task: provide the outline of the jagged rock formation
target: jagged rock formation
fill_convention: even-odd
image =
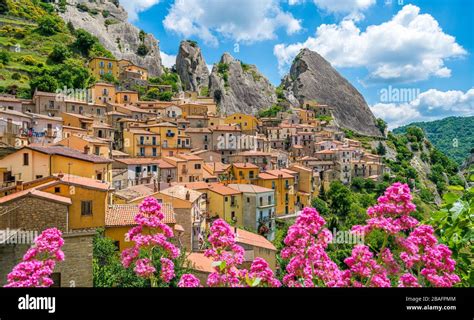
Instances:
[[[209,83],[209,71],[200,49],[196,42],[188,40],[181,42],[176,60],[176,70],[181,79],[182,85],[184,90],[200,92],[203,87],[208,87]]]
[[[127,59],[138,65],[148,69],[150,76],[160,76],[163,72],[158,39],[157,41],[152,34],[141,34],[138,28],[127,22],[127,13],[120,5],[116,6],[112,1],[106,0],[101,0],[92,2],[88,0],[67,0],[66,12],[60,13],[61,17],[67,22],[71,22],[75,28],[81,28],[96,36],[105,48],[109,50],[118,59]],[[146,55],[141,56],[136,53],[141,45],[146,47],[148,51]]]
[[[322,57],[319,54],[308,49],[303,49],[294,60],[289,73],[282,81],[282,85],[285,91],[285,95],[289,101],[294,103],[296,99],[300,104],[305,100],[314,100],[321,104],[326,104],[334,108],[333,114],[337,125],[354,131],[363,135],[376,136],[381,136],[381,132],[376,125],[376,120],[362,95]]]
[[[236,112],[240,112],[250,114],[255,114],[260,110],[267,108],[276,103],[277,99],[274,86],[259,72],[255,65],[250,65],[244,64],[234,58],[228,53],[224,53],[219,64],[214,64],[209,80],[209,93],[216,101],[222,114],[230,114]]]

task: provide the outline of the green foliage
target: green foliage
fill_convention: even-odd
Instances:
[[[376,121],[376,125],[378,129],[379,129],[382,134],[385,134],[385,130],[387,129],[387,124],[383,119],[379,118],[377,118]]]
[[[448,246],[453,253],[453,258],[457,261],[456,272],[460,277],[462,281],[460,285],[466,287],[470,287],[474,286],[474,274],[472,270],[473,252],[472,247],[474,243],[474,221],[472,218],[474,211],[474,190],[471,188],[462,195],[457,195],[453,193],[449,193],[445,195],[442,209],[432,214],[426,222],[434,227],[440,241]]]
[[[137,52],[136,52],[138,55],[143,57],[147,55],[149,51],[148,47],[144,44],[143,43],[139,45],[137,49]]]
[[[178,92],[179,91],[180,83],[179,75],[177,73],[171,72],[166,72],[160,77],[149,78],[149,82],[152,84],[159,85],[169,85],[172,87],[172,91],[174,92]]]
[[[420,128],[425,132],[428,139],[432,142],[435,147],[445,154],[460,165],[469,154],[470,150],[474,144],[474,116],[469,117],[450,117],[440,120],[429,122],[424,122],[414,123],[407,126],[401,127],[394,130],[395,133],[405,133],[409,127],[415,126]]]
[[[71,53],[68,47],[62,44],[58,44],[53,47],[53,49],[51,53],[50,52],[49,58],[50,62],[55,63],[61,63],[63,62],[71,56]]]
[[[384,145],[383,146],[382,142],[379,142],[378,147],[377,145],[376,153],[379,155],[384,156],[386,153],[386,149]]]
[[[143,98],[143,100],[148,101],[154,100],[167,101],[171,101],[172,98],[174,94],[170,91],[166,91],[162,92],[157,88],[151,88],[151,89],[147,91],[147,92]]]
[[[9,9],[8,4],[6,0],[0,0],[0,14],[4,14],[8,12]]]
[[[209,96],[209,88],[207,86],[203,86],[202,88],[201,86],[200,92],[200,96]]]
[[[62,30],[62,20],[58,17],[50,15],[45,15],[44,17],[39,20],[37,31],[42,35],[45,36],[50,36],[54,35],[58,33]]]
[[[146,35],[146,33],[142,30],[140,30],[139,35],[139,40],[142,42],[144,42]]]
[[[6,51],[0,51],[0,62],[5,65],[9,63],[11,58],[10,53]]]
[[[58,88],[59,87],[58,82],[54,77],[48,74],[44,74],[33,78],[30,82],[31,91],[32,95],[36,89],[40,91],[51,92],[55,92]]]
[[[102,12],[102,16],[105,18],[109,17],[110,13],[108,10],[103,10]]]
[[[227,87],[228,85],[228,81],[229,75],[228,70],[229,72],[229,65],[226,63],[218,63],[217,66],[217,71],[224,81],[225,86]]]
[[[330,189],[327,194],[328,203],[331,210],[336,216],[343,217],[348,215],[350,211],[351,207],[352,197],[351,191],[342,182],[338,181],[333,181],[330,185]]]
[[[112,84],[118,85],[119,83],[119,81],[115,78],[113,74],[109,73],[105,73],[105,74],[101,76],[101,79],[106,82]]]
[[[319,198],[313,198],[311,202],[311,206],[317,210],[323,217],[327,217],[330,216],[330,212],[331,213],[327,204],[325,201]]]
[[[277,105],[274,105],[266,109],[259,111],[258,115],[256,115],[260,118],[271,117],[276,117],[276,116],[278,113],[283,111],[283,109],[281,106]]]
[[[120,255],[116,247],[112,241],[104,236],[102,231],[99,230],[93,241],[93,287],[143,287],[148,286],[147,281],[141,278],[137,277],[131,268],[125,269],[122,265],[120,259]]]
[[[89,57],[90,52],[94,46],[97,41],[97,38],[96,38],[86,31],[82,29],[78,29],[77,31],[76,29],[76,39],[72,46],[75,49],[81,54],[85,57]]]

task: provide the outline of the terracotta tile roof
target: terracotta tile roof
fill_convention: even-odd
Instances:
[[[96,163],[109,163],[113,162],[112,160],[102,157],[94,155],[89,154],[85,154],[77,150],[63,146],[50,145],[46,146],[31,144],[23,148],[25,148],[51,155],[56,155],[73,158],[89,162]]]
[[[213,126],[209,128],[213,131],[241,131],[241,130],[238,126],[226,125],[216,125],[218,126]]]
[[[31,196],[41,198],[55,202],[57,202],[62,203],[67,205],[71,205],[72,203],[71,199],[66,197],[61,196],[46,192],[41,191],[36,189],[27,189],[29,190],[25,190],[8,195],[0,198],[0,204],[6,203],[11,201],[17,199],[28,196]]]
[[[196,155],[190,154],[185,154],[179,153],[181,154],[176,154],[176,157],[186,160],[198,161],[202,161],[204,160],[200,157]]]
[[[233,163],[232,165],[237,168],[242,169],[257,169],[260,168],[256,165],[251,163]]]
[[[91,121],[91,123],[94,119],[91,117],[86,116],[84,115],[72,113],[68,113],[65,112],[61,113],[67,115],[78,118],[79,119],[87,121]]]
[[[209,258],[205,257],[203,253],[196,252],[192,252],[187,255],[187,260],[189,261],[190,265],[191,268],[197,271],[208,273],[210,273],[214,272],[214,268],[212,267],[212,263],[213,261]]]
[[[250,184],[229,184],[228,187],[239,191],[245,193],[255,193],[270,192],[274,192],[274,190],[269,188],[266,188]]]
[[[127,165],[138,165],[157,164],[161,164],[161,163],[163,160],[155,158],[145,157],[141,157],[135,158],[137,157],[133,158],[125,158],[115,159],[115,161],[123,163]]]
[[[176,185],[169,188],[163,190],[159,193],[166,195],[183,200],[187,201],[192,202],[196,201],[202,194],[203,193],[185,187],[181,185]],[[189,193],[189,200],[186,199],[187,195],[188,191]]]
[[[275,246],[268,240],[264,237],[260,235],[241,229],[235,229],[234,233],[236,236],[236,242],[248,245],[267,249],[275,251],[277,250]]]
[[[139,212],[139,204],[115,204],[107,208],[105,216],[105,226],[107,227],[130,226],[138,225],[137,224],[134,219]],[[173,209],[170,203],[163,203],[161,209],[165,216],[163,222],[167,224],[175,224],[176,222]]]
[[[211,133],[211,130],[208,128],[187,128],[185,131],[185,133]]]
[[[223,172],[229,168],[230,166],[230,164],[224,164],[220,162],[207,162],[206,164],[205,162],[204,168],[210,172],[211,173],[218,173]]]
[[[289,174],[288,173],[281,170],[269,170],[265,172],[267,173],[276,177],[277,177],[281,175],[283,179],[284,178],[293,178],[293,176]]]
[[[257,151],[243,151],[245,152],[240,152],[235,155],[242,156],[270,156],[271,154],[267,152]]]
[[[176,166],[162,159],[159,159],[157,163],[158,163],[158,167],[161,169],[171,169],[176,168]]]
[[[240,191],[233,189],[222,184],[216,183],[215,185],[214,183],[210,190],[221,195],[237,195],[241,193]]]
[[[54,174],[55,177],[59,178],[62,183],[80,186],[87,188],[99,189],[104,191],[109,190],[114,190],[114,188],[112,188],[110,183],[97,180],[85,177],[67,174]],[[40,189],[43,186],[39,186]]]

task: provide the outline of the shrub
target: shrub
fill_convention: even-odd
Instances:
[[[148,47],[144,44],[143,43],[139,45],[137,49],[137,53],[138,55],[143,57],[147,55],[149,51]]]
[[[59,20],[59,18],[49,15],[47,15],[40,19],[40,20],[38,24],[38,28],[37,29],[39,33],[45,36],[51,36],[60,32],[61,28],[61,20]]]
[[[49,58],[52,62],[57,63],[61,63],[70,57],[70,52],[68,48],[64,45],[62,44],[58,44],[53,47],[53,49],[51,53],[50,52]]]

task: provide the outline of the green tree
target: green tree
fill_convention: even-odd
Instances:
[[[56,34],[61,31],[61,21],[57,17],[50,15],[46,15],[42,17],[38,23],[38,27],[37,29],[39,33],[45,36],[51,36]]]
[[[54,77],[48,74],[47,74],[39,76],[35,77],[34,76],[30,82],[31,93],[34,93],[35,91],[36,90],[48,92],[55,92],[58,88],[59,87],[58,82]]]
[[[137,49],[137,53],[138,55],[143,57],[147,55],[149,51],[148,47],[144,44],[143,43],[139,45]]]
[[[376,150],[377,154],[383,156],[386,154],[386,149],[384,145],[383,146],[382,142],[379,142],[379,143]]]
[[[89,57],[89,54],[92,49],[97,41],[96,38],[86,31],[82,29],[78,29],[76,32],[76,39],[74,43],[73,42],[73,47],[81,54],[86,57]]]
[[[350,212],[352,200],[352,195],[350,189],[343,184],[342,182],[338,181],[333,181],[330,185],[330,189],[327,195],[329,206],[331,212],[338,216],[343,217],[347,216]]]
[[[6,0],[0,0],[0,14],[4,14],[8,12],[9,9],[8,4]]]
[[[54,63],[61,63],[63,62],[70,57],[71,54],[69,50],[65,45],[61,44],[56,44],[53,48],[53,49],[49,56],[50,61]]]
[[[319,198],[313,198],[311,201],[311,206],[317,210],[322,216],[327,217],[330,215],[330,211],[328,206],[326,202],[323,200]]]
[[[10,61],[10,53],[6,51],[0,51],[0,62],[5,65],[6,63],[7,65]]]

